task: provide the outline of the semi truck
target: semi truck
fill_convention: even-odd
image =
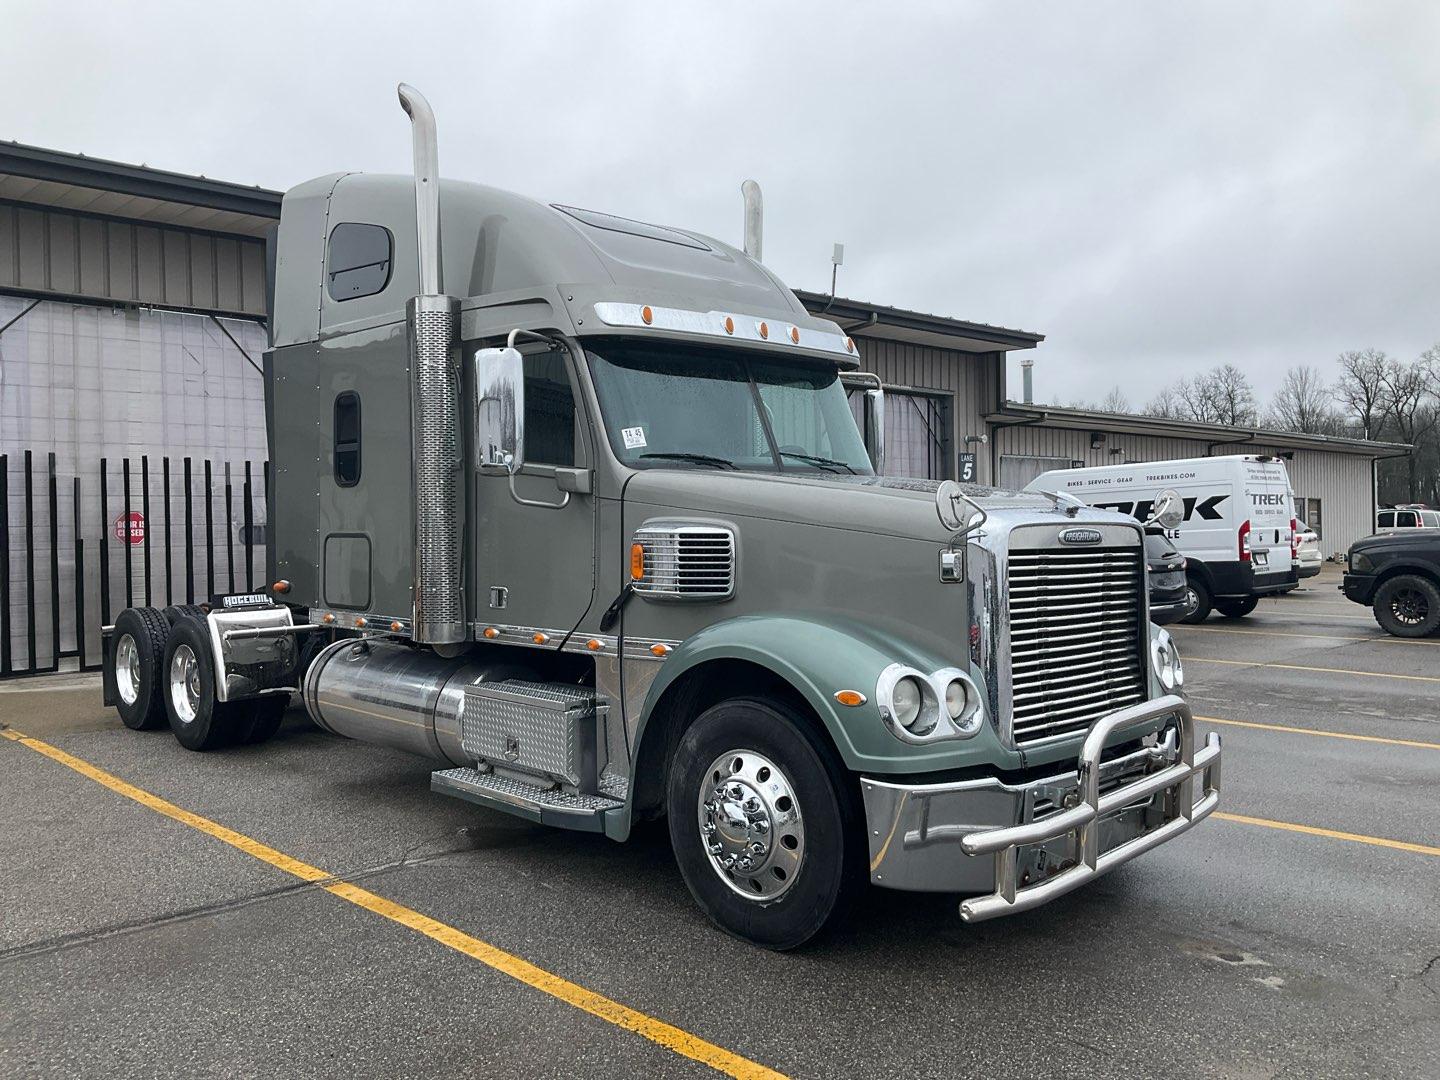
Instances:
[[[690,230],[656,226],[439,177],[434,113],[415,89],[399,86],[413,140],[413,176],[332,173],[289,189],[269,248],[270,340],[263,367],[270,457],[268,589],[189,607],[126,609],[105,632],[105,699],[132,729],[167,727],[193,751],[270,738],[294,693],[324,731],[432,758],[432,790],[543,825],[626,839],[639,821],[665,819],[680,873],[698,905],[720,929],[767,948],[794,949],[834,922],[865,885],[963,895],[958,915],[971,923],[1034,908],[1186,831],[1219,803],[1219,736],[1198,746],[1175,643],[1149,620],[1141,523],[1059,493],[1019,493],[883,475],[884,389],[838,324],[813,316],[761,261],[759,188],[746,182],[745,251]]]

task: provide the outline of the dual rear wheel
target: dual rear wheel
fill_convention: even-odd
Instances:
[[[164,612],[151,607],[124,610],[116,621],[113,663],[117,709],[126,726],[138,730],[153,729],[168,724],[178,741],[189,750],[205,751],[229,744],[261,743],[273,736],[281,724],[290,695],[277,694],[231,702],[218,701],[213,654],[206,625],[199,609],[178,608]]]

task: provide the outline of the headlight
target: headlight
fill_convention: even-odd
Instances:
[[[891,704],[896,720],[907,729],[912,729],[920,716],[922,701],[922,692],[919,681],[907,675],[896,682],[891,695]]]
[[[1367,555],[1362,552],[1352,550],[1349,554],[1349,568],[1354,572],[1367,573],[1373,570],[1373,562]]]
[[[1169,633],[1161,629],[1153,640],[1152,653],[1156,675],[1165,691],[1172,692],[1179,690],[1184,684],[1183,666],[1177,649]]]

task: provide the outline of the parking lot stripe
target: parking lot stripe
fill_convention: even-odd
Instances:
[[[1224,627],[1209,627],[1192,625],[1177,627],[1187,632],[1215,633],[1273,637],[1289,637],[1302,639],[1403,644],[1433,647],[1440,647],[1440,640],[1401,638],[1391,636],[1382,632],[1367,636],[1348,636],[1273,630],[1252,630]],[[1177,630],[1176,626],[1167,627],[1173,636]]]
[[[1417,748],[1440,750],[1440,743],[1397,739],[1283,725],[1199,716],[1193,718],[1199,722],[1289,733]]]
[[[1440,676],[1430,676],[1372,672],[1356,670],[1286,664],[1260,661],[1188,657],[1184,659],[1184,664],[1203,663],[1252,667],[1359,676],[1379,678],[1440,683]]]
[[[126,798],[210,836],[291,875],[318,885],[329,893],[423,935],[558,1000],[647,1039],[667,1049],[739,1080],[785,1080],[784,1075],[708,1042],[688,1032],[583,987],[460,930],[352,884],[227,827],[175,805],[47,743],[8,728],[0,730],[0,735],[39,753]]]
[[[1216,810],[1210,815],[1217,819],[1275,829],[1406,851],[1440,858],[1440,847],[1413,843],[1304,825],[1224,812]]]

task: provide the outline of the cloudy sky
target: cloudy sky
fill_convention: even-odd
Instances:
[[[1290,364],[1329,365],[1338,350],[1374,346],[1408,358],[1440,338],[1440,4],[1423,2],[1133,3],[564,3],[126,4],[5,0],[0,48],[0,138],[277,188],[335,169],[408,170],[408,128],[393,93],[402,78],[425,91],[440,117],[442,171],[535,195],[740,240],[740,180],[758,178],[766,195],[765,261],[794,287],[828,289],[831,243],[846,243],[841,295],[1046,333],[1036,357],[1037,396],[1046,400],[1098,399],[1117,383],[1137,405],[1174,377],[1228,360],[1270,391]]]

